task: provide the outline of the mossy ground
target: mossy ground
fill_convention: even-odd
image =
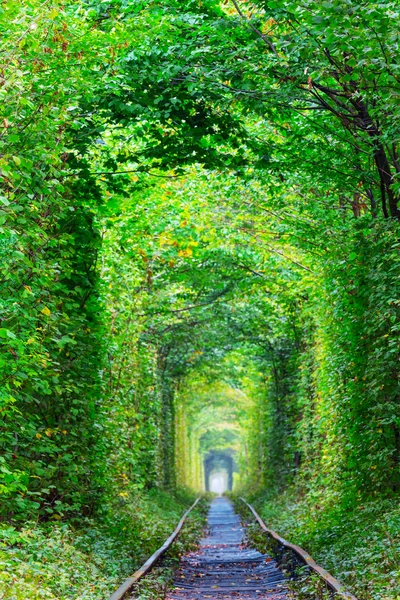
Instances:
[[[43,523],[26,523],[20,530],[3,524],[0,529],[0,599],[5,600],[104,600],[165,541],[193,499],[192,495],[184,493],[172,495],[155,489],[147,493],[132,494],[125,500],[106,507],[100,516],[73,524],[61,522]],[[202,500],[188,519],[178,539],[168,557],[168,568],[157,569],[140,591],[141,598],[155,598],[154,590],[161,590],[180,554],[190,549],[201,534],[207,502]]]
[[[299,545],[309,552],[317,562],[340,581],[360,600],[400,600],[400,508],[390,500],[381,500],[362,502],[352,508],[344,508],[339,505],[324,509],[313,506],[305,499],[297,501],[289,494],[270,498],[261,495],[251,500],[267,525],[289,541]],[[318,579],[301,577],[296,587],[296,598],[324,598],[324,586],[319,586]],[[249,536],[258,547],[270,547],[269,537],[262,533],[257,524],[248,528]],[[243,518],[251,520],[251,516],[243,503],[237,502]]]

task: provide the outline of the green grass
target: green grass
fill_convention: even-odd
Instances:
[[[355,507],[346,509],[339,505],[327,507],[313,506],[305,499],[297,502],[288,494],[274,498],[259,496],[253,500],[255,507],[267,525],[291,542],[299,545],[309,552],[317,562],[343,583],[360,600],[400,600],[400,508],[398,503],[393,500],[382,500],[361,502]]]
[[[29,523],[19,530],[4,524],[0,526],[0,600],[104,600],[150,555],[163,543],[193,499],[191,495],[183,494],[173,496],[159,490],[146,493],[134,494],[125,499],[119,498],[109,504],[97,518],[74,524],[59,522],[41,524]],[[193,525],[184,528],[174,551],[177,555],[192,544],[196,536],[196,530],[200,535],[204,509],[200,506],[192,516]]]

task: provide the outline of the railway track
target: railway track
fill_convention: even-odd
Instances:
[[[186,555],[182,558],[171,588],[166,594],[165,600],[287,600],[289,596],[286,579],[278,564],[271,556],[261,553],[247,545],[243,527],[230,501],[221,497],[212,501],[208,516],[208,526],[207,535],[200,542],[198,551]],[[251,505],[245,503],[265,532],[278,543],[279,547],[293,553],[301,563],[305,564],[324,581],[328,589],[338,598],[346,600],[358,600],[351,593],[347,592],[339,582],[320,566],[301,548],[288,542],[272,530],[268,529]],[[199,498],[185,514],[172,534],[166,541],[146,562],[142,567],[122,584],[111,596],[109,600],[134,600],[135,596],[133,589],[137,582],[146,575],[174,542],[183,526],[187,516],[197,503]]]
[[[244,600],[256,598],[260,600],[282,600],[287,597],[285,579],[276,562],[271,558],[247,546],[244,537],[244,530],[230,502],[224,498],[218,498],[212,502],[208,517],[209,534],[201,541],[199,551],[183,558],[180,567],[175,576],[174,589],[167,594],[166,600],[206,600],[212,598],[216,600],[226,600],[237,597]]]

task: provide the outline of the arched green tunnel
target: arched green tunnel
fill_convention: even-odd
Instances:
[[[206,491],[212,491],[221,494],[227,491],[232,491],[233,485],[233,474],[237,469],[235,461],[231,451],[227,450],[228,451],[210,451],[204,460],[204,479]]]

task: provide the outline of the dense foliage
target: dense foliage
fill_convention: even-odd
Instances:
[[[170,512],[157,521],[157,532],[148,533],[146,520],[137,520],[131,537],[121,533],[132,526],[131,508],[144,501],[157,512],[157,488],[175,492],[180,486],[203,487],[202,461],[211,450],[230,451],[239,466],[237,485],[256,492],[266,514],[316,552],[332,571],[357,589],[360,599],[397,597],[399,520],[390,507],[400,493],[399,335],[399,91],[399,10],[395,1],[307,0],[300,4],[287,0],[178,2],[174,0],[31,1],[2,3],[0,10],[1,181],[0,244],[2,291],[0,301],[0,516],[3,526],[6,572],[18,561],[21,586],[32,579],[32,599],[42,586],[50,599],[55,592],[29,565],[30,557],[51,538],[49,564],[57,564],[56,554],[82,543],[82,571],[92,555],[85,528],[89,521],[98,533],[99,548],[122,536],[121,563],[110,567],[105,590],[132,567],[122,556],[129,544],[148,550],[146,538],[162,540]],[[370,532],[346,543],[345,518],[352,530]],[[66,574],[67,598],[77,596]],[[87,590],[84,597],[97,599],[99,591]]]
[[[0,562],[1,566],[0,587],[3,597],[8,600],[42,599],[57,600],[69,600],[75,598],[90,598],[102,600],[118,588],[122,581],[142,564],[164,541],[171,531],[171,522],[178,522],[191,497],[181,494],[174,498],[158,489],[146,494],[135,494],[121,506],[117,502],[108,506],[102,515],[101,521],[89,519],[81,520],[78,528],[67,522],[53,523],[39,526],[34,522],[28,522],[18,530],[9,526],[1,534],[8,547],[0,548]],[[190,516],[177,542],[168,554],[169,563],[173,565],[181,554],[192,549],[204,522],[204,511],[207,507],[207,502],[203,501]],[[166,575],[164,568],[159,578]]]

